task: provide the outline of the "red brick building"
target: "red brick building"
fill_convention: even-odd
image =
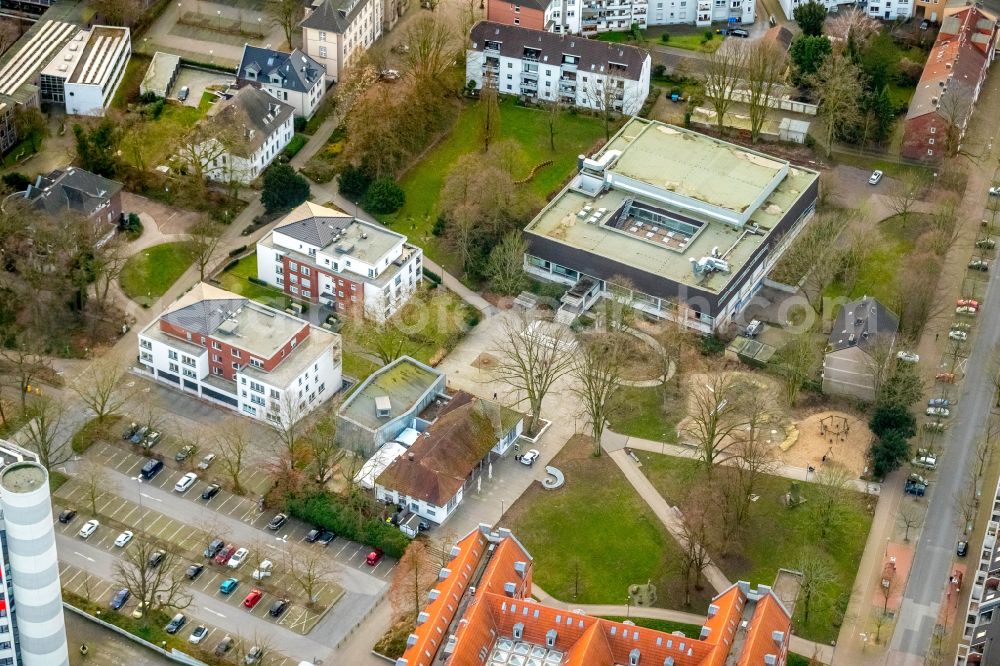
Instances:
[[[926,63],[906,116],[901,154],[906,158],[935,163],[950,154],[954,154],[960,146],[993,57],[996,40],[996,16],[976,7],[947,8],[939,33]]]
[[[546,11],[550,3],[545,0],[488,0],[486,20],[508,25],[514,25],[535,30],[546,30]]]

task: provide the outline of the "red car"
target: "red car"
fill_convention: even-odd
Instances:
[[[384,556],[384,552],[380,549],[376,549],[368,554],[366,560],[366,564],[370,566],[377,566]]]
[[[255,588],[247,595],[243,602],[244,607],[248,609],[253,609],[261,599],[263,595],[262,591]]]
[[[237,547],[232,544],[228,544],[214,557],[214,563],[222,565],[226,564],[236,551]]]
[[[956,303],[957,306],[961,306],[970,307],[978,309],[979,305],[978,301],[971,299],[959,299]]]

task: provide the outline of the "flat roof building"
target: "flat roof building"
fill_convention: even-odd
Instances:
[[[99,26],[78,32],[62,49],[59,53],[42,71],[40,77],[41,98],[43,102],[64,105],[67,113],[73,115],[102,116],[109,105],[122,80],[131,52],[130,32],[127,27]]]
[[[179,71],[180,63],[180,56],[173,54],[156,51],[140,85],[140,94],[152,93],[159,97],[167,97]]]
[[[634,117],[592,159],[580,155],[578,175],[524,229],[529,246],[524,267],[531,274],[574,287],[564,298],[559,318],[569,321],[615,289],[631,288],[635,307],[655,316],[674,319],[706,334],[729,322],[747,304],[785,248],[815,208],[819,174],[774,157],[684,129]]]

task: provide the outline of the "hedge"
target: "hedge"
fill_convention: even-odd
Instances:
[[[398,528],[384,522],[378,514],[365,517],[359,522],[354,510],[347,506],[346,500],[337,495],[321,492],[310,495],[291,497],[287,503],[288,512],[293,516],[323,528],[328,529],[343,537],[380,549],[387,555],[398,559],[402,556],[410,541]]]
[[[242,245],[235,248],[228,253],[228,257],[234,257],[239,255],[246,251],[247,247],[246,245]]]
[[[441,284],[442,280],[441,276],[425,267],[424,266],[422,270],[424,276],[430,281],[436,284]]]
[[[308,142],[308,138],[300,134],[295,134],[285,148],[283,154],[289,159],[294,158],[306,144]]]

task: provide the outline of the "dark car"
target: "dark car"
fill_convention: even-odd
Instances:
[[[162,461],[155,459],[147,459],[140,471],[140,475],[143,479],[150,480],[156,476],[163,468],[163,464]]]
[[[310,530],[304,538],[304,541],[308,543],[314,543],[320,536],[324,531],[318,528],[313,528],[315,529]]]
[[[204,565],[200,564],[193,564],[188,567],[186,573],[186,577],[191,580],[195,580],[201,575],[204,570]]]
[[[230,651],[233,645],[234,640],[230,635],[226,635],[217,645],[214,650],[214,654],[217,656],[221,656],[225,654]]]
[[[739,28],[735,29],[729,29],[726,31],[728,35],[744,38],[749,38],[750,34],[748,30]]]
[[[225,544],[224,540],[216,538],[212,540],[208,545],[203,553],[205,557],[210,559],[215,557],[223,548]]]
[[[139,444],[142,442],[149,430],[149,426],[141,426],[135,430],[129,440],[132,444]]]
[[[116,593],[110,603],[110,608],[114,610],[120,610],[130,598],[130,593],[128,589],[123,588]]]
[[[316,541],[327,547],[336,537],[336,535],[334,532],[327,530],[323,530],[317,538]]]
[[[186,460],[194,454],[196,450],[196,447],[192,445],[185,445],[175,456],[175,461],[182,462]]]
[[[927,488],[926,484],[910,480],[907,480],[905,484],[904,493],[920,497],[924,496]]]
[[[968,542],[963,540],[958,542],[956,552],[959,557],[965,557],[968,552]]]
[[[228,544],[215,555],[214,560],[216,564],[224,565],[229,561],[238,548],[234,545]]]
[[[206,501],[211,499],[219,492],[221,487],[219,484],[214,483],[209,485],[205,488],[201,494],[201,498]]]
[[[148,561],[150,567],[158,567],[162,562],[165,556],[164,552],[160,550],[156,550],[149,556]]]
[[[139,428],[139,424],[132,422],[129,426],[124,429],[122,436],[122,440],[130,440]]]
[[[183,103],[188,97],[190,93],[190,90],[188,86],[182,86],[176,98]]]
[[[285,611],[289,604],[289,600],[285,599],[279,599],[274,602],[271,606],[269,610],[269,614],[273,617],[277,618]]]
[[[288,518],[286,514],[279,513],[273,517],[266,527],[271,530],[276,530],[283,526],[287,521]]]
[[[58,519],[60,523],[67,524],[73,520],[77,514],[76,510],[71,508],[67,508],[60,513]]]
[[[177,613],[163,629],[169,634],[175,634],[186,624],[187,620],[186,616],[182,613]]]

